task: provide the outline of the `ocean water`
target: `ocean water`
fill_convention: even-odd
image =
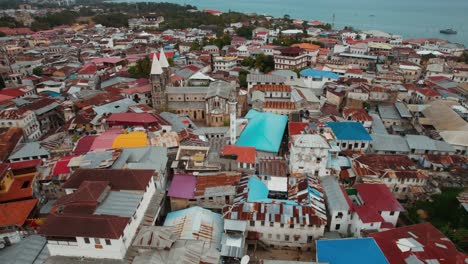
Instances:
[[[234,11],[263,14],[281,17],[287,14],[292,18],[308,20],[318,20],[330,23],[335,13],[335,27],[340,28],[347,26],[352,26],[357,29],[368,30],[375,29],[401,35],[405,38],[423,38],[434,37],[441,38],[468,46],[468,0],[162,0],[109,0],[115,2],[168,2],[180,4],[188,4],[196,6],[199,10],[206,9],[215,9],[223,11]],[[444,35],[439,33],[439,29],[452,28],[458,31],[458,35]]]

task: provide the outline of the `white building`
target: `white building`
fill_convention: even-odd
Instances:
[[[63,186],[67,195],[56,201],[57,210],[49,215],[45,223],[38,232],[47,238],[47,247],[51,256],[87,257],[94,258],[123,259],[142,220],[148,221],[147,210],[156,191],[153,179],[154,170],[147,170],[109,169],[105,170],[91,169],[80,169],[75,171],[69,179]],[[148,225],[154,224],[155,218],[149,221]],[[152,206],[160,207],[152,201]],[[155,210],[157,215],[160,210]]]
[[[34,112],[29,110],[25,111],[20,109],[7,109],[0,111],[0,127],[17,127],[22,128],[26,136],[30,140],[36,140],[40,138],[42,134],[39,123],[36,116]]]
[[[353,189],[345,190],[333,177],[329,176],[321,178],[323,189],[325,194],[328,211],[329,225],[329,231],[338,232],[345,235],[352,234],[358,237],[362,237],[362,231],[368,230],[371,231],[382,231],[396,226],[400,212],[404,210],[387,187],[382,184],[356,184]]]
[[[226,220],[237,220],[247,222],[246,229],[248,233],[248,239],[253,240],[259,240],[268,245],[279,248],[284,247],[290,247],[308,249],[312,248],[312,241],[323,236],[327,222],[325,206],[320,184],[318,177],[307,177],[300,179],[294,178],[267,176],[260,176],[252,175],[245,189],[246,193],[240,194],[241,200],[233,205],[228,205],[223,208],[223,215]],[[298,215],[294,213],[298,211]]]
[[[331,171],[327,170],[328,152],[331,147],[321,135],[315,134],[302,134],[293,136],[291,140],[290,155],[290,172],[292,175],[297,174],[309,174],[319,176],[329,175]]]
[[[236,67],[237,63],[237,57],[226,57],[218,56],[213,58],[214,71],[228,71]]]

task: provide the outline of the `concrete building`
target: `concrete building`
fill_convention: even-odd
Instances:
[[[297,174],[301,175],[308,174],[318,176],[325,176],[330,174],[330,170],[327,170],[327,165],[330,146],[326,140],[320,134],[301,134],[292,136],[291,140],[290,155],[290,173],[293,175]]]
[[[123,259],[140,224],[146,216],[149,207],[159,207],[159,205],[150,203],[156,191],[152,170],[113,170],[81,169],[75,171],[69,179],[63,186],[67,195],[57,200],[54,212],[49,215],[45,224],[40,228],[39,233],[47,238],[47,247],[51,256],[61,256],[118,259]],[[152,215],[149,221],[154,221],[158,216]],[[156,215],[160,210],[154,210]]]

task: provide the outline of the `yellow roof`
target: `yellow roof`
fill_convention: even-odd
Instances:
[[[147,146],[147,136],[145,132],[131,132],[127,134],[121,134],[116,137],[113,143],[112,147],[115,148],[128,148],[143,147]]]
[[[380,43],[372,42],[368,44],[368,47],[371,48],[385,49],[390,50],[392,49],[392,45],[385,43]]]

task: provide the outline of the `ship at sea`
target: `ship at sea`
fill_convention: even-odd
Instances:
[[[450,28],[451,29],[446,29],[440,30],[440,33],[445,34],[450,34],[452,35],[457,34],[457,31],[454,30]]]

